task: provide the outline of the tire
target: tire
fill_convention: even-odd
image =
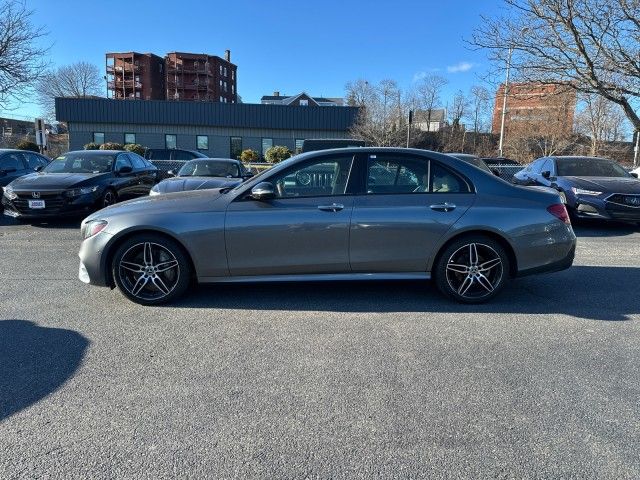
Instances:
[[[157,305],[171,302],[183,295],[189,286],[192,272],[190,260],[180,245],[175,240],[159,235],[150,233],[133,236],[120,245],[114,254],[111,266],[113,278],[121,293],[133,302],[143,305]]]
[[[107,188],[101,197],[98,206],[99,209],[105,208],[118,202],[117,193],[111,188]]]
[[[446,245],[439,256],[433,271],[434,279],[439,290],[447,296],[461,303],[472,304],[483,303],[494,297],[502,290],[509,275],[510,269],[509,258],[501,244],[487,236],[479,235],[471,235],[456,239]],[[475,255],[475,262],[471,259]]]

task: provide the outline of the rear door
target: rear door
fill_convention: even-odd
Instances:
[[[117,194],[120,200],[129,199],[138,196],[139,188],[139,180],[127,153],[119,153],[116,158],[113,169],[116,180],[113,185],[116,187]],[[117,173],[121,167],[126,166],[130,167],[132,171],[128,173]]]
[[[439,240],[472,204],[475,199],[472,186],[469,181],[449,167],[425,157],[413,154],[381,152],[366,155],[365,175],[364,180],[366,193],[356,196],[352,218],[350,240],[350,261],[353,272],[365,273],[388,272],[426,272],[428,260]]]

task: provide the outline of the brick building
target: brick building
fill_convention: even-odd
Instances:
[[[125,53],[106,53],[106,72],[108,97],[115,99],[165,100],[165,74],[164,59],[156,55],[149,53],[129,52]]]
[[[573,131],[574,116],[576,105],[576,94],[574,90],[558,84],[526,83],[511,83],[508,88],[505,121],[505,131],[523,130],[540,131],[551,128],[557,129],[569,134]],[[504,84],[497,89],[492,121],[492,133],[499,134],[500,130],[504,95]]]
[[[225,103],[237,103],[237,97],[236,66],[230,62],[230,51],[226,50],[224,59],[206,54],[199,54],[175,52],[170,53],[165,56],[166,77],[166,100],[203,101],[217,101]]]
[[[226,50],[224,59],[212,55],[175,52],[168,53],[164,58],[149,53],[128,52],[127,53],[106,53],[106,73],[108,98],[117,99],[152,100],[177,100],[237,103],[237,66],[230,62],[230,51]]]

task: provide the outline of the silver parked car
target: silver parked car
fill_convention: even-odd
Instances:
[[[233,188],[180,192],[134,200],[100,210],[83,221],[79,276],[83,282],[101,286],[118,287],[133,302],[150,305],[171,301],[184,294],[193,280],[203,283],[248,281],[376,279],[433,279],[441,292],[463,303],[483,302],[496,295],[511,278],[522,275],[561,270],[571,266],[577,242],[565,208],[556,193],[512,185],[457,158],[428,151],[396,148],[346,148],[305,153],[292,158]]]

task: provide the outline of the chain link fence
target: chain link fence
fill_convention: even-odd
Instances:
[[[500,177],[505,180],[511,182],[514,175],[525,167],[521,165],[503,164],[488,164],[489,168],[498,172]]]

